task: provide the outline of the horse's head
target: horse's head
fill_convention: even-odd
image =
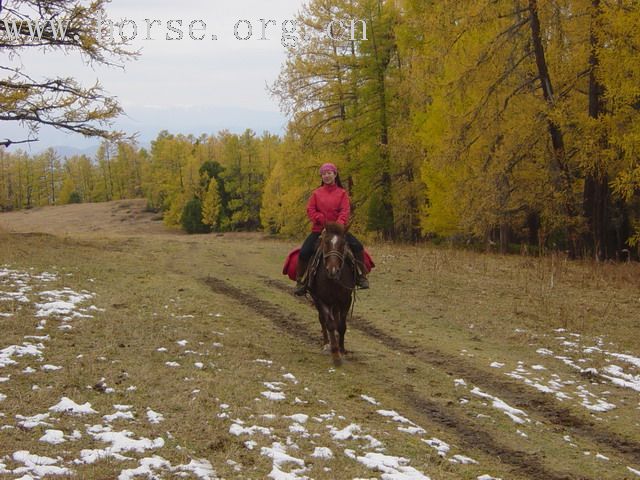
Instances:
[[[346,234],[347,228],[341,224],[332,222],[328,222],[326,225],[321,237],[321,246],[324,262],[328,277],[333,280],[339,279],[341,274],[344,263],[346,244]]]

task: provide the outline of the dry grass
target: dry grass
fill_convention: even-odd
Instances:
[[[552,423],[531,408],[528,412],[534,423],[521,427],[529,436],[525,439],[509,419],[464,389],[454,387],[453,380],[466,371],[488,381],[486,390],[521,362],[527,366],[542,363],[565,379],[581,379],[569,366],[555,364],[535,352],[543,346],[560,353],[557,328],[581,334],[586,345],[601,336],[608,348],[638,354],[637,335],[639,267],[634,264],[614,265],[567,261],[563,258],[504,257],[438,248],[376,244],[369,247],[378,265],[371,276],[372,290],[358,294],[355,313],[405,347],[394,347],[354,323],[346,336],[350,359],[340,371],[330,370],[330,361],[318,348],[280,330],[267,313],[211,290],[203,280],[211,275],[270,305],[277,305],[303,332],[318,332],[315,313],[282,289],[281,262],[292,244],[257,234],[187,236],[168,231],[146,214],[140,201],[74,206],[0,215],[0,226],[12,234],[0,234],[0,262],[18,270],[57,271],[60,279],[53,286],[96,292],[95,304],[106,310],[91,319],[74,321],[74,330],[61,332],[54,321],[46,326],[52,338],[45,350],[46,363],[64,366],[64,375],[39,370],[29,376],[21,373],[28,361],[0,370],[0,376],[12,376],[0,389],[8,397],[0,406],[5,424],[15,424],[14,415],[42,413],[64,395],[92,405],[101,415],[113,413],[113,404],[131,404],[136,419],[113,424],[135,432],[136,437],[165,438],[166,445],[158,454],[177,465],[195,458],[208,458],[222,478],[263,478],[271,471],[271,460],[244,446],[246,438],[229,434],[230,419],[216,416],[226,411],[230,418],[270,427],[281,440],[292,435],[285,415],[302,412],[312,417],[333,411],[346,418],[331,421],[339,429],[353,422],[386,444],[388,454],[410,457],[413,466],[437,479],[473,479],[486,472],[502,478],[537,478],[534,474],[515,470],[508,460],[496,457],[483,443],[470,444],[461,427],[465,422],[503,445],[532,454],[549,470],[587,478],[622,479],[630,462],[611,448],[605,451],[611,462],[586,461],[583,451],[598,452],[607,447],[588,436],[575,436],[576,449],[562,439],[573,431]],[[369,477],[377,474],[346,458],[329,436],[326,423],[309,421],[307,429],[319,437],[295,438],[311,469],[305,474],[317,479]],[[590,390],[619,405],[613,412],[593,415],[571,402],[561,405],[586,422],[598,422],[609,430],[637,442],[637,394],[586,379]],[[452,452],[468,455],[481,462],[480,466],[458,466],[444,460],[417,438],[398,431],[359,397],[366,393],[421,425],[428,433],[453,445]],[[37,442],[43,431],[0,430],[0,457],[22,449],[71,461],[81,449],[101,447],[85,434],[83,440],[60,448]],[[33,309],[1,301],[0,311],[14,313],[14,318],[1,318],[2,348],[34,333]],[[78,478],[115,478],[122,469],[137,466],[111,460],[77,468]],[[289,371],[300,381],[286,385],[287,401],[274,403],[261,398],[265,381],[279,381]],[[96,415],[91,418],[63,417],[55,428],[70,432],[101,421]],[[426,399],[450,417],[448,425],[416,406],[415,398]],[[332,460],[310,459],[314,446],[330,446],[337,457]],[[157,426],[146,421],[147,408],[163,413],[165,421]],[[593,354],[592,364],[600,369],[608,362],[604,354]],[[110,395],[93,387],[102,379],[116,391]],[[507,364],[502,372],[488,366],[495,360]],[[228,459],[243,465],[242,473],[234,470]],[[254,362],[258,358],[274,361],[271,366]],[[273,441],[257,436],[255,440],[267,446]],[[169,368],[166,361],[177,361],[181,367]],[[353,448],[358,442],[346,442],[342,448]],[[426,361],[440,356],[442,363]],[[296,397],[308,403],[294,403]]]

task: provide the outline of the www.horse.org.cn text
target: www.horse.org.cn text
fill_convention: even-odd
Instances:
[[[137,40],[150,41],[162,40],[167,41],[215,41],[223,39],[219,34],[210,32],[206,22],[201,19],[192,20],[174,19],[164,20],[147,18],[141,21],[125,18],[114,21],[103,14],[98,20],[99,26],[96,30],[100,41],[120,41],[126,43]],[[295,48],[301,39],[307,39],[302,25],[291,19],[282,21],[261,18],[256,20],[239,19],[234,23],[232,31],[224,37],[240,41],[267,41],[278,39],[285,48]],[[43,36],[50,36],[57,40],[64,40],[67,36],[67,30],[71,23],[67,20],[54,18],[50,20],[22,18],[3,18],[2,21],[6,28],[0,33],[0,37],[24,40],[25,24],[28,29],[31,40],[35,42],[42,40]],[[367,24],[365,20],[347,19],[334,19],[328,23],[320,34],[334,40],[367,41]]]

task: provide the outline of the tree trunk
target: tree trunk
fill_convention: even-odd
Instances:
[[[572,257],[577,254],[577,234],[575,226],[571,220],[577,218],[577,212],[572,200],[572,175],[566,160],[566,156],[563,133],[559,125],[552,118],[547,118],[548,131],[551,139],[553,153],[552,178],[556,191],[561,194],[564,213],[568,216],[569,224],[566,230],[568,241],[569,252]],[[529,9],[533,49],[544,98],[550,108],[555,107],[555,101],[553,88],[543,46],[540,21],[538,14],[538,0],[529,0]]]
[[[610,221],[611,199],[608,176],[606,168],[600,158],[594,158],[595,164],[586,175],[583,194],[583,207],[588,227],[587,242],[596,260],[603,260],[609,258],[612,254],[609,247],[610,242],[608,233]],[[604,87],[596,77],[599,61],[597,52],[598,42],[595,31],[598,19],[601,14],[600,0],[592,0],[590,43],[591,50],[589,62],[590,71],[589,82],[589,117],[597,120],[604,112]],[[602,151],[606,148],[608,142],[604,134],[600,134],[596,144]]]
[[[389,62],[389,58],[386,52],[381,52],[377,39],[373,21],[371,21],[371,40],[373,44],[373,49],[375,57],[376,77],[379,109],[380,109],[379,149],[381,162],[381,172],[380,183],[382,207],[385,227],[383,232],[384,238],[393,239],[395,236],[395,225],[392,201],[392,188],[391,165],[389,151],[388,128],[388,119],[386,93],[385,73]],[[382,3],[378,1],[378,15],[382,17]]]
[[[510,237],[510,225],[506,222],[501,222],[499,229],[499,246],[501,254],[508,254],[508,249]]]

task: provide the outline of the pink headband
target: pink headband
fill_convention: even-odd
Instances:
[[[321,175],[326,172],[331,171],[337,174],[337,167],[332,163],[325,163],[320,167],[319,171],[320,175]]]

